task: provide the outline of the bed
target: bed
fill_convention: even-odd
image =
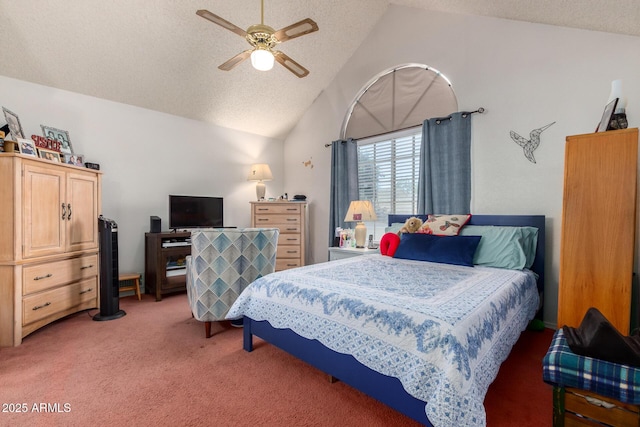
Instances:
[[[514,269],[477,265],[471,267],[394,258],[378,254],[344,259],[282,271],[260,278],[247,288],[229,311],[228,319],[244,318],[244,350],[253,351],[253,336],[259,337],[423,424],[437,426],[482,426],[487,424],[483,403],[486,391],[523,330],[534,317],[539,316],[544,283],[545,218],[541,215],[523,216],[472,215],[467,225],[530,228],[538,229],[529,268]],[[389,224],[403,222],[410,215],[390,215]]]

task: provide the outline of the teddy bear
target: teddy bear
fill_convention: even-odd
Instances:
[[[398,232],[398,236],[399,236],[404,233],[414,233],[418,231],[421,227],[423,222],[422,221],[422,220],[416,217],[411,217],[406,220],[404,225],[402,227]]]

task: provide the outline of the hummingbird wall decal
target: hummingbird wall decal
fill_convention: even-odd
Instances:
[[[540,143],[540,134],[556,122],[552,122],[552,123],[537,129],[532,130],[529,135],[529,141],[514,131],[510,131],[510,135],[514,142],[523,148],[524,155],[531,163],[536,163],[534,152],[538,147]]]

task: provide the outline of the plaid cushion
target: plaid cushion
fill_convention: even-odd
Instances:
[[[577,355],[571,351],[561,329],[556,331],[549,349],[543,360],[543,380],[547,383],[555,386],[568,387],[591,391],[600,395],[616,399],[622,402],[632,404],[640,404],[640,368],[623,365],[583,356]]]

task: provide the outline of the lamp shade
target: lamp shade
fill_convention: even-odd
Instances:
[[[269,181],[273,179],[272,173],[268,164],[253,164],[251,167],[250,173],[247,179],[249,181]]]
[[[378,219],[376,215],[372,203],[369,201],[351,201],[349,208],[344,220],[346,222],[353,222],[374,221]]]
[[[263,71],[267,71],[272,69],[274,64],[274,57],[272,53],[268,50],[258,47],[251,53],[251,62],[253,67],[258,70]]]

